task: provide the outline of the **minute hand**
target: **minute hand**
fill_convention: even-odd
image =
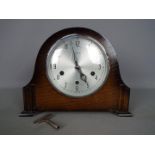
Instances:
[[[87,80],[87,76],[84,74],[83,73],[80,66],[79,67],[78,62],[76,58],[75,52],[73,46],[72,48],[73,54],[75,65],[75,69],[77,69],[80,74],[81,81],[82,79],[87,85],[88,88],[89,86]]]
[[[75,65],[75,69],[78,65],[78,63],[76,57],[75,52],[72,46],[73,56]]]

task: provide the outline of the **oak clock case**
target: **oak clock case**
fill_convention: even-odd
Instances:
[[[115,52],[110,42],[98,33],[92,30],[85,28],[68,28],[55,33],[49,38],[45,42],[42,46],[38,54],[37,59],[35,65],[34,74],[32,80],[23,88],[24,106],[24,112],[55,111],[108,111],[113,112],[128,113],[129,99],[130,89],[124,83],[121,78],[118,64]]]

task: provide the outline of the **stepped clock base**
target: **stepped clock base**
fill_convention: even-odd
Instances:
[[[20,113],[19,116],[20,117],[32,117],[40,113],[41,112],[31,111],[24,111]]]
[[[20,113],[19,116],[20,117],[32,117],[42,112],[32,111],[24,111]],[[133,117],[133,114],[129,112],[116,111],[112,111],[112,113],[120,117]]]

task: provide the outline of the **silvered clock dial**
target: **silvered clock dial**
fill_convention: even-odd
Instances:
[[[57,90],[65,95],[73,97],[81,97],[89,95],[96,92],[105,82],[109,72],[110,67],[107,54],[106,53],[105,48],[98,41],[91,37],[78,34],[71,34],[63,37],[54,43],[48,52],[47,56],[46,63],[47,76],[50,82]]]

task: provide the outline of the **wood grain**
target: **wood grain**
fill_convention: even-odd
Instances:
[[[120,75],[118,62],[117,61],[116,54],[112,51],[107,50],[107,54],[109,58],[110,66],[110,70],[108,78],[106,82],[103,87],[93,94],[82,98],[74,98],[68,97],[56,91],[53,87],[49,82],[46,75],[46,60],[47,54],[51,46],[59,39],[66,35],[74,33],[90,36],[96,39],[104,46],[105,44],[105,39],[101,35],[94,31],[89,29],[83,28],[68,28],[70,29],[65,29],[56,33],[49,38],[45,42],[42,46],[37,57],[34,74],[32,79],[28,85],[23,88],[24,104],[24,111],[45,111],[56,110],[61,111],[59,110],[72,111],[78,110],[93,111],[99,110],[106,111],[120,111],[127,112],[128,110],[130,90],[123,82]]]

